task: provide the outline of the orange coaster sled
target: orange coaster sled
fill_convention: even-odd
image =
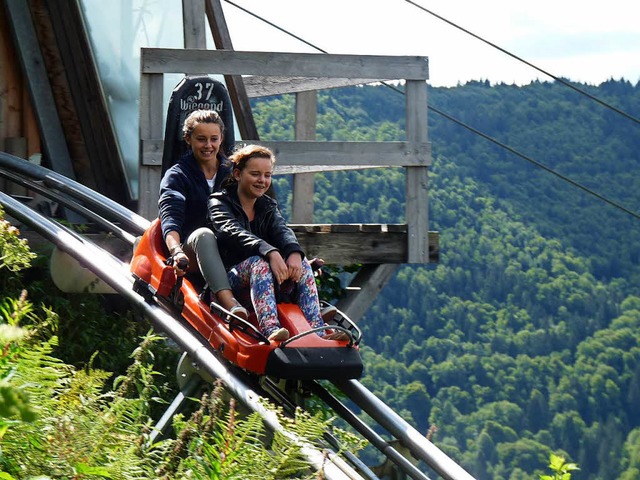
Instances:
[[[149,301],[155,301],[164,306],[180,313],[185,322],[198,332],[221,356],[238,367],[258,375],[267,375],[285,379],[325,379],[334,380],[360,378],[363,368],[358,346],[362,336],[360,330],[347,316],[338,311],[333,321],[326,328],[348,332],[349,341],[327,340],[317,335],[319,329],[311,328],[297,305],[290,303],[278,303],[278,315],[281,325],[289,330],[291,336],[287,341],[271,342],[257,328],[254,314],[246,321],[232,314],[216,304],[211,304],[201,299],[199,284],[202,280],[191,276],[177,277],[172,266],[167,263],[167,251],[162,239],[160,223],[156,218],[136,246],[131,264],[131,270],[135,278],[134,289]]]

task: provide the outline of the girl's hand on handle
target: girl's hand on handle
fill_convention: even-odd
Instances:
[[[171,231],[167,233],[165,239],[166,245],[173,260],[173,268],[178,276],[183,276],[187,273],[189,266],[189,260],[185,253],[183,252],[178,232]]]
[[[189,262],[188,258],[184,252],[180,251],[173,254],[173,267],[175,271],[178,276],[183,276],[187,273],[189,266]]]

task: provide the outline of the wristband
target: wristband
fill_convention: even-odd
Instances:
[[[175,245],[170,249],[170,253],[175,256],[176,250],[178,250],[183,253],[181,245],[177,244],[179,245]]]

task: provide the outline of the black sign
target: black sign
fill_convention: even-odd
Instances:
[[[169,168],[178,161],[187,148],[186,143],[183,138],[182,128],[185,120],[192,111],[200,109],[214,110],[219,113],[225,125],[225,133],[221,148],[226,155],[230,155],[235,144],[234,125],[231,101],[227,90],[223,83],[208,76],[186,76],[174,89],[170,98],[167,115],[162,163],[162,175]]]

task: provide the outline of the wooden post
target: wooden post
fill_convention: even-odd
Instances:
[[[205,22],[205,7],[204,0],[182,0],[183,22],[183,31],[184,47],[188,49],[191,48],[206,49]],[[195,74],[194,71],[189,73]]]
[[[299,173],[293,175],[292,223],[313,223],[314,203],[314,173]],[[315,140],[316,136],[317,100],[317,91],[298,92],[296,95],[295,139],[298,141],[309,140]]]
[[[159,189],[162,161],[163,117],[163,74],[147,74],[141,75],[140,88],[140,116],[139,120],[140,142],[139,156],[140,160],[139,181],[139,214],[150,220],[156,217],[158,212],[157,204],[159,196]]]
[[[252,112],[248,96],[245,87],[243,79],[240,75],[224,75],[226,86],[230,96],[233,108],[238,125],[239,132],[242,139],[250,141],[255,141],[259,140],[259,136]],[[215,45],[217,49],[233,50],[233,46],[222,8],[220,0],[206,0],[206,12]]]
[[[371,305],[397,269],[397,265],[392,264],[364,265],[350,283],[347,292],[347,296],[339,301],[336,306],[354,321],[358,322]]]
[[[406,222],[408,226],[408,263],[428,263],[429,259],[428,222],[428,187],[427,166],[420,166],[414,167],[408,166],[406,170]],[[427,124],[427,86],[425,81],[419,80],[407,80],[405,93],[406,109],[406,134],[409,145],[414,144],[426,143],[428,139]]]

